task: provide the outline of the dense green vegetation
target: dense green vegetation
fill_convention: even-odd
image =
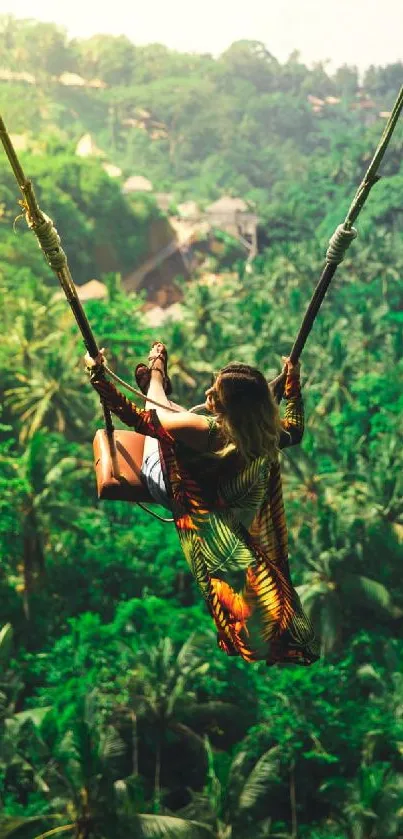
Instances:
[[[5,166],[0,186],[0,394],[0,627],[0,839],[24,839],[64,833],[82,839],[161,836],[234,839],[398,839],[403,831],[402,702],[403,698],[401,561],[403,532],[401,415],[402,407],[402,130],[399,126],[359,225],[359,236],[338,273],[307,346],[303,361],[307,427],[302,445],[283,458],[293,578],[321,637],[322,659],[308,670],[245,665],[218,652],[209,618],[191,580],[171,526],[160,524],[132,505],[96,502],[90,442],[100,419],[98,400],[89,388],[82,367],[83,348],[66,302],[54,297],[55,285],[32,236],[21,221],[13,233],[17,188]],[[130,270],[146,252],[148,223],[159,215],[152,198],[127,199],[96,162],[76,159],[73,144],[87,130],[128,176],[134,172],[149,176],[156,188],[203,202],[229,191],[255,201],[262,219],[261,238],[266,244],[249,273],[236,264],[212,285],[199,277],[184,286],[183,320],[165,325],[177,401],[199,402],[211,372],[234,357],[258,365],[270,378],[289,349],[321,268],[327,238],[342,219],[383,126],[379,113],[390,108],[401,81],[401,65],[369,69],[360,88],[354,68],[342,68],[331,78],[321,66],[309,71],[294,56],[282,66],[259,44],[241,41],[219,58],[172,53],[159,45],[138,48],[123,38],[100,37],[72,43],[55,26],[2,19],[0,65],[36,75],[37,86],[13,80],[0,85],[1,110],[11,132],[31,133],[31,149],[22,158],[44,208],[56,221],[75,277],[82,281],[99,275],[99,247],[107,241],[116,252],[107,281],[109,300],[86,303],[86,311],[112,366],[129,381],[154,336],[144,324],[141,299],[124,295],[114,270]],[[64,88],[55,78],[66,70],[105,81],[106,88]],[[139,108],[148,112],[145,129],[126,121],[138,120]],[[307,95],[324,99],[316,113]]]

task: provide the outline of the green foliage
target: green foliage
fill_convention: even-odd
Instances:
[[[292,577],[323,641],[321,662],[308,669],[254,667],[224,656],[215,646],[210,619],[190,579],[174,529],[149,518],[134,505],[96,502],[90,440],[99,421],[99,407],[81,369],[83,350],[67,304],[55,295],[55,281],[32,236],[20,220],[13,233],[18,193],[10,172],[5,170],[0,191],[0,394],[0,602],[0,838],[28,839],[61,833],[81,839],[140,837],[355,839],[394,839],[402,834],[402,623],[401,562],[403,533],[401,407],[402,350],[401,125],[382,166],[384,177],[374,189],[358,225],[360,234],[339,270],[303,355],[306,420],[304,444],[283,457]],[[212,371],[237,357],[274,376],[291,345],[320,271],[327,240],[343,216],[380,132],[379,112],[390,108],[401,81],[401,65],[369,69],[360,91],[355,68],[341,68],[331,77],[323,67],[306,68],[295,53],[282,65],[258,42],[239,41],[219,57],[182,55],[157,45],[138,48],[122,37],[100,36],[72,43],[56,26],[2,17],[2,65],[36,75],[37,86],[16,79],[0,84],[0,104],[11,133],[28,133],[23,162],[45,211],[54,218],[78,283],[96,276],[106,282],[108,298],[84,306],[110,365],[129,382],[154,336],[144,322],[144,297],[124,295],[119,277],[135,269],[147,252],[151,225],[161,217],[152,196],[123,197],[120,183],[108,177],[98,160],[82,160],[73,153],[77,140],[87,131],[125,174],[144,173],[159,190],[172,190],[175,200],[192,197],[203,205],[227,191],[255,202],[261,220],[259,253],[247,271],[222,271],[240,256],[223,233],[220,274],[183,284],[182,320],[164,324],[176,400],[187,405],[201,402]],[[56,80],[64,70],[103,80],[107,87],[65,87]],[[315,112],[309,94],[324,100]],[[374,105],[362,107],[367,92]]]

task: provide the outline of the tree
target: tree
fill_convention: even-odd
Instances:
[[[202,824],[173,817],[139,814],[135,799],[130,792],[130,779],[124,780],[119,778],[119,770],[125,746],[113,727],[100,724],[93,695],[78,709],[69,729],[61,737],[56,720],[49,717],[43,721],[41,732],[33,730],[42,747],[42,761],[46,761],[42,778],[36,778],[43,796],[49,796],[50,809],[44,816],[16,818],[5,816],[0,820],[0,836],[4,839],[12,839],[23,828],[35,827],[38,822],[44,826],[42,837],[70,832],[78,839],[93,839],[125,836],[132,831],[141,839],[156,839],[160,836],[175,837],[179,836],[185,839],[209,839],[210,831]],[[29,835],[39,839],[36,829]]]
[[[168,730],[175,732],[176,736],[189,740],[198,753],[203,752],[203,741],[193,730],[180,721],[180,713],[190,702],[194,703],[196,698],[191,686],[192,681],[198,673],[204,673],[208,670],[209,664],[201,660],[195,638],[191,636],[177,653],[169,636],[142,656],[143,661],[132,673],[131,702],[135,711],[146,716],[153,726],[155,739],[155,763],[153,805],[155,812],[159,811],[161,804],[161,781],[163,749]]]
[[[363,546],[356,542],[348,545],[342,543],[330,545],[327,550],[321,550],[316,538],[305,554],[305,566],[302,577],[302,584],[297,589],[304,608],[316,627],[320,638],[322,655],[328,654],[339,646],[342,638],[342,630],[350,614],[354,612],[354,605],[359,598],[361,612],[360,616],[361,624],[366,610],[372,622],[374,612],[381,617],[393,620],[401,616],[401,609],[396,606],[388,588],[380,582],[354,570],[354,565],[358,569],[360,565],[359,561],[363,554]]]
[[[29,618],[29,597],[35,579],[43,573],[46,554],[52,543],[51,535],[58,526],[79,527],[80,507],[71,500],[66,499],[66,487],[74,482],[87,471],[88,466],[79,461],[77,457],[61,453],[58,439],[54,436],[49,438],[44,432],[35,432],[21,455],[11,452],[1,457],[0,462],[3,473],[1,480],[3,491],[8,498],[12,498],[19,515],[20,528],[16,542],[17,548],[15,555],[17,570],[21,570],[22,578],[21,589],[23,593],[25,615]]]
[[[65,342],[62,346],[62,335],[58,344],[50,349],[35,366],[31,373],[27,372],[15,373],[17,384],[7,389],[5,395],[7,403],[18,418],[20,429],[19,436],[21,443],[25,443],[41,430],[65,434],[70,437],[85,436],[93,414],[90,399],[83,397],[81,392],[83,372],[78,376],[77,361],[71,353],[71,346]]]
[[[304,351],[302,372],[307,425],[302,445],[283,455],[291,572],[322,634],[324,657],[312,668],[250,666],[215,649],[213,639],[178,664],[184,640],[209,627],[209,617],[181,558],[174,529],[151,520],[134,505],[102,502],[95,513],[88,429],[98,410],[78,366],[83,350],[66,302],[51,301],[56,281],[23,219],[16,224],[18,189],[8,168],[0,186],[0,392],[17,389],[2,406],[0,422],[0,593],[2,621],[13,625],[16,641],[11,655],[1,655],[11,631],[0,637],[0,787],[3,833],[31,839],[45,833],[107,839],[146,835],[305,836],[310,839],[388,839],[401,834],[401,685],[400,666],[402,494],[400,361],[402,354],[401,136],[398,125],[377,185],[358,224],[359,236],[339,268]],[[70,43],[48,25],[2,19],[1,65],[13,74],[0,85],[1,109],[21,151],[21,157],[45,211],[55,218],[77,283],[96,277],[107,284],[108,297],[84,306],[111,367],[131,382],[136,362],[145,360],[151,336],[167,341],[177,402],[200,403],[212,372],[238,357],[273,377],[289,351],[318,278],[330,234],[342,219],[383,126],[379,113],[392,106],[397,65],[372,70],[358,98],[354,67],[329,75],[326,65],[308,69],[294,52],[282,66],[257,42],[236,43],[220,58],[177,53],[160,45],[133,46],[124,38],[101,37]],[[107,175],[100,160],[75,156],[77,140],[87,133],[124,175],[146,174],[157,190],[171,191],[176,202],[194,198],[201,208],[225,193],[253,202],[259,219],[259,253],[247,272],[228,252],[216,254],[201,229],[197,244],[199,269],[183,287],[182,321],[163,323],[163,334],[151,335],[143,316],[147,297],[125,296],[116,276],[133,270],[146,255],[159,212],[152,194],[123,197],[120,180]],[[23,558],[28,567],[30,622],[22,616]],[[62,68],[80,72],[86,83],[76,87],[57,83]],[[33,435],[19,444],[20,414],[27,412]],[[96,714],[80,704],[97,685]],[[55,389],[46,408],[46,391],[52,381]],[[47,577],[38,569],[45,557]]]
[[[249,40],[241,40],[234,43],[221,55],[219,65],[225,73],[227,84],[231,85],[233,79],[240,78],[250,83],[257,90],[262,93],[271,89],[279,65],[277,61],[262,42]]]
[[[351,839],[366,839],[367,835],[374,839],[391,839],[397,835],[402,826],[403,786],[401,775],[396,775],[387,763],[375,762],[368,765],[362,764],[355,780],[348,784],[347,800],[343,808],[346,825]]]
[[[138,60],[138,48],[125,36],[95,35],[87,40],[76,40],[71,44],[76,54],[78,70],[86,79],[98,78],[110,85],[130,85]]]
[[[2,62],[5,67],[17,70],[22,67],[36,76],[38,81],[48,81],[48,76],[54,76],[75,69],[74,55],[71,47],[67,42],[66,31],[52,23],[41,22],[34,20],[19,20],[9,15],[2,15],[0,19],[0,25],[4,46],[4,52],[2,56]]]
[[[280,747],[273,747],[264,752],[253,765],[246,751],[241,751],[234,757],[227,770],[224,783],[217,775],[214,757],[208,740],[205,741],[209,764],[207,784],[202,794],[193,794],[191,803],[181,811],[184,815],[191,818],[201,818],[210,825],[217,839],[245,838],[249,836],[252,828],[257,839],[274,835],[270,831],[272,818],[262,815],[263,811],[259,807],[264,800],[267,810],[268,798],[276,793],[280,780]]]

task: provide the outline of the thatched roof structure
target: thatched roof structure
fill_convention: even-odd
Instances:
[[[82,136],[78,142],[76,148],[75,152],[77,156],[84,157],[105,157],[105,153],[100,149],[97,146],[92,137],[90,133],[87,133]]]
[[[120,177],[122,174],[122,170],[114,164],[106,162],[103,162],[102,165],[103,170],[111,177]]]
[[[149,192],[153,191],[153,184],[145,177],[141,175],[135,175],[128,178],[125,182],[122,189],[123,193],[140,192]]]
[[[239,212],[247,212],[249,209],[248,205],[242,198],[225,195],[210,205],[206,209],[206,214],[212,214],[216,215],[221,213],[227,215]]]
[[[173,193],[156,193],[155,197],[157,205],[163,212],[167,212],[174,201],[174,197]]]
[[[82,301],[93,300],[98,299],[105,299],[108,295],[108,293],[106,285],[95,279],[93,279],[85,283],[80,286],[76,286],[79,298]]]
[[[197,203],[193,200],[188,201],[178,205],[178,213],[181,218],[188,219],[200,219],[201,213]]]
[[[84,87],[88,84],[85,79],[81,76],[75,73],[67,72],[63,72],[59,77],[58,82],[66,86]]]
[[[86,283],[79,285],[75,285],[76,290],[80,301],[84,302],[88,300],[105,299],[108,295],[108,291],[106,285],[95,279],[92,279]],[[54,293],[54,299],[64,299],[65,295],[63,290],[59,289]]]

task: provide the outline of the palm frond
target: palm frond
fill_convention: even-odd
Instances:
[[[300,598],[304,609],[310,617],[311,613],[318,601],[324,600],[329,593],[329,585],[327,581],[322,581],[318,580],[318,582],[306,583],[296,587],[296,591]]]
[[[321,604],[318,631],[320,635],[321,649],[322,654],[326,655],[335,649],[340,637],[341,623],[341,611],[339,598],[331,590],[325,601]],[[314,622],[314,615],[311,616]]]
[[[238,799],[245,781],[245,769],[248,759],[248,753],[244,750],[240,750],[232,761],[229,772],[227,783],[227,796],[230,801]]]
[[[13,636],[13,629],[10,623],[6,623],[0,631],[0,662],[6,662],[10,656]]]
[[[29,709],[17,713],[13,715],[13,720],[15,720],[20,724],[18,725],[23,725],[29,719],[35,726],[39,727],[42,723],[46,716],[51,710],[51,706],[47,706],[45,707],[40,707]]]
[[[58,817],[50,815],[39,815],[37,816],[27,817],[5,816],[0,818],[0,839],[22,839],[29,834],[27,832],[31,827],[43,825],[51,819]]]
[[[76,476],[77,466],[77,458],[69,456],[71,457],[65,457],[58,461],[54,466],[50,468],[46,475],[45,483],[49,486],[60,481],[61,479],[66,477],[67,474],[72,473]]]
[[[139,832],[135,834],[139,839],[212,839],[214,835],[210,828],[198,822],[181,819],[172,816],[148,815],[137,815],[136,823],[136,828]]]
[[[280,779],[279,773],[281,749],[278,745],[267,750],[259,759],[246,780],[239,799],[239,810],[249,810],[256,805],[261,796],[267,794],[270,785],[278,783]]]
[[[196,639],[195,633],[192,633],[182,646],[176,658],[176,665],[179,670],[183,671],[191,669],[199,658],[200,654],[199,643]]]
[[[103,734],[100,741],[100,750],[103,760],[110,761],[114,761],[118,760],[124,756],[126,752],[126,745],[113,726],[108,726],[106,730]]]
[[[359,574],[343,573],[338,582],[342,595],[346,595],[350,601],[356,600],[368,608],[377,608],[392,615],[394,610],[391,596],[387,588],[380,582]]]

